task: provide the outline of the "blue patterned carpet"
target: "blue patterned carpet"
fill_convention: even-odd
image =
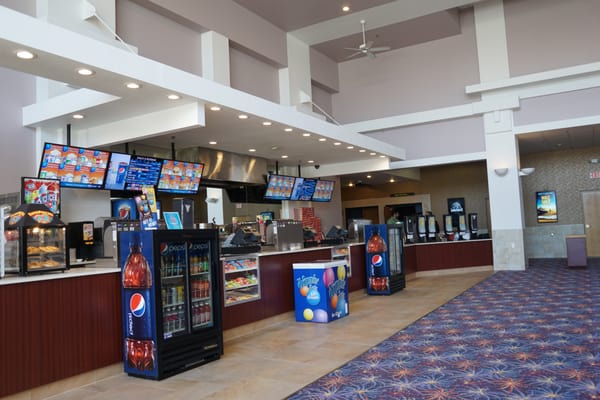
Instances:
[[[344,365],[293,394],[289,399],[507,399],[600,399],[600,266],[590,266],[585,269],[570,269],[559,260],[554,262],[537,262],[525,271],[501,271]]]

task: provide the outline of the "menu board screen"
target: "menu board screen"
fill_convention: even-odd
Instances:
[[[158,181],[161,167],[161,162],[159,159],[152,157],[132,155],[129,164],[125,180],[125,190],[141,190],[143,186],[156,186]]]
[[[317,181],[318,180],[298,177],[296,177],[292,193],[290,199],[291,200],[309,201],[313,195]]]
[[[157,187],[157,191],[184,194],[197,194],[203,171],[204,164],[200,163],[187,162],[172,160],[163,160]]]
[[[109,159],[110,153],[106,151],[95,150],[57,144],[45,143],[38,178],[58,179],[61,186],[67,187],[80,188],[102,189]]]
[[[111,190],[124,190],[125,188],[126,178],[130,163],[131,155],[127,154],[113,152],[111,155],[106,178],[104,189]]]
[[[21,194],[21,201],[25,204],[42,204],[47,206],[54,214],[59,215],[60,213],[60,181],[56,179],[49,179],[26,177],[22,177]]]
[[[270,175],[269,180],[264,198],[274,200],[286,200],[290,199],[294,185],[295,177],[290,176],[276,175]]]
[[[332,198],[334,187],[335,182],[333,181],[322,180],[318,180],[316,184],[314,193],[311,200],[317,202],[329,202]]]

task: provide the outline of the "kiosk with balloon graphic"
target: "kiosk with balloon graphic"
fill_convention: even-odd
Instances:
[[[344,259],[335,261],[330,261],[293,264],[295,309],[296,321],[326,323],[346,316],[349,312],[348,300],[347,267]]]

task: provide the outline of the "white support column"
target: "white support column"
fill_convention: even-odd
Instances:
[[[207,210],[208,220],[207,222],[211,223],[213,222],[220,225],[225,224],[224,211],[223,195],[224,190],[219,188],[212,188],[208,187],[206,196]]]
[[[484,114],[484,125],[488,175],[488,184],[490,203],[491,232],[493,241],[494,270],[524,270],[526,265],[524,243],[524,223],[521,188],[518,170],[519,164],[518,144],[513,129],[513,110],[499,108]],[[474,4],[479,69],[481,82],[490,82],[510,78],[503,4],[503,0],[490,0]],[[483,94],[481,100],[490,100],[500,95],[494,94]],[[501,176],[501,170],[506,168],[507,173]]]
[[[284,105],[296,106],[298,110],[307,113],[312,114],[312,104],[307,101],[312,99],[312,90],[310,68],[310,55],[309,46],[288,33],[287,38],[287,47],[288,67],[279,71],[280,99],[280,103]]]
[[[202,76],[224,85],[230,86],[230,69],[229,42],[228,38],[214,31],[206,32],[201,35],[202,54]]]

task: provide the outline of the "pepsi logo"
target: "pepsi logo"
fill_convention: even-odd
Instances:
[[[161,244],[160,242],[160,254],[163,255],[167,255],[169,251],[169,247],[167,243],[162,242]]]
[[[134,293],[130,298],[129,304],[131,313],[136,317],[141,317],[144,315],[146,308],[146,302],[144,296],[139,293]]]
[[[375,266],[376,267],[381,267],[383,264],[383,258],[381,255],[377,254],[371,257],[371,265]]]

